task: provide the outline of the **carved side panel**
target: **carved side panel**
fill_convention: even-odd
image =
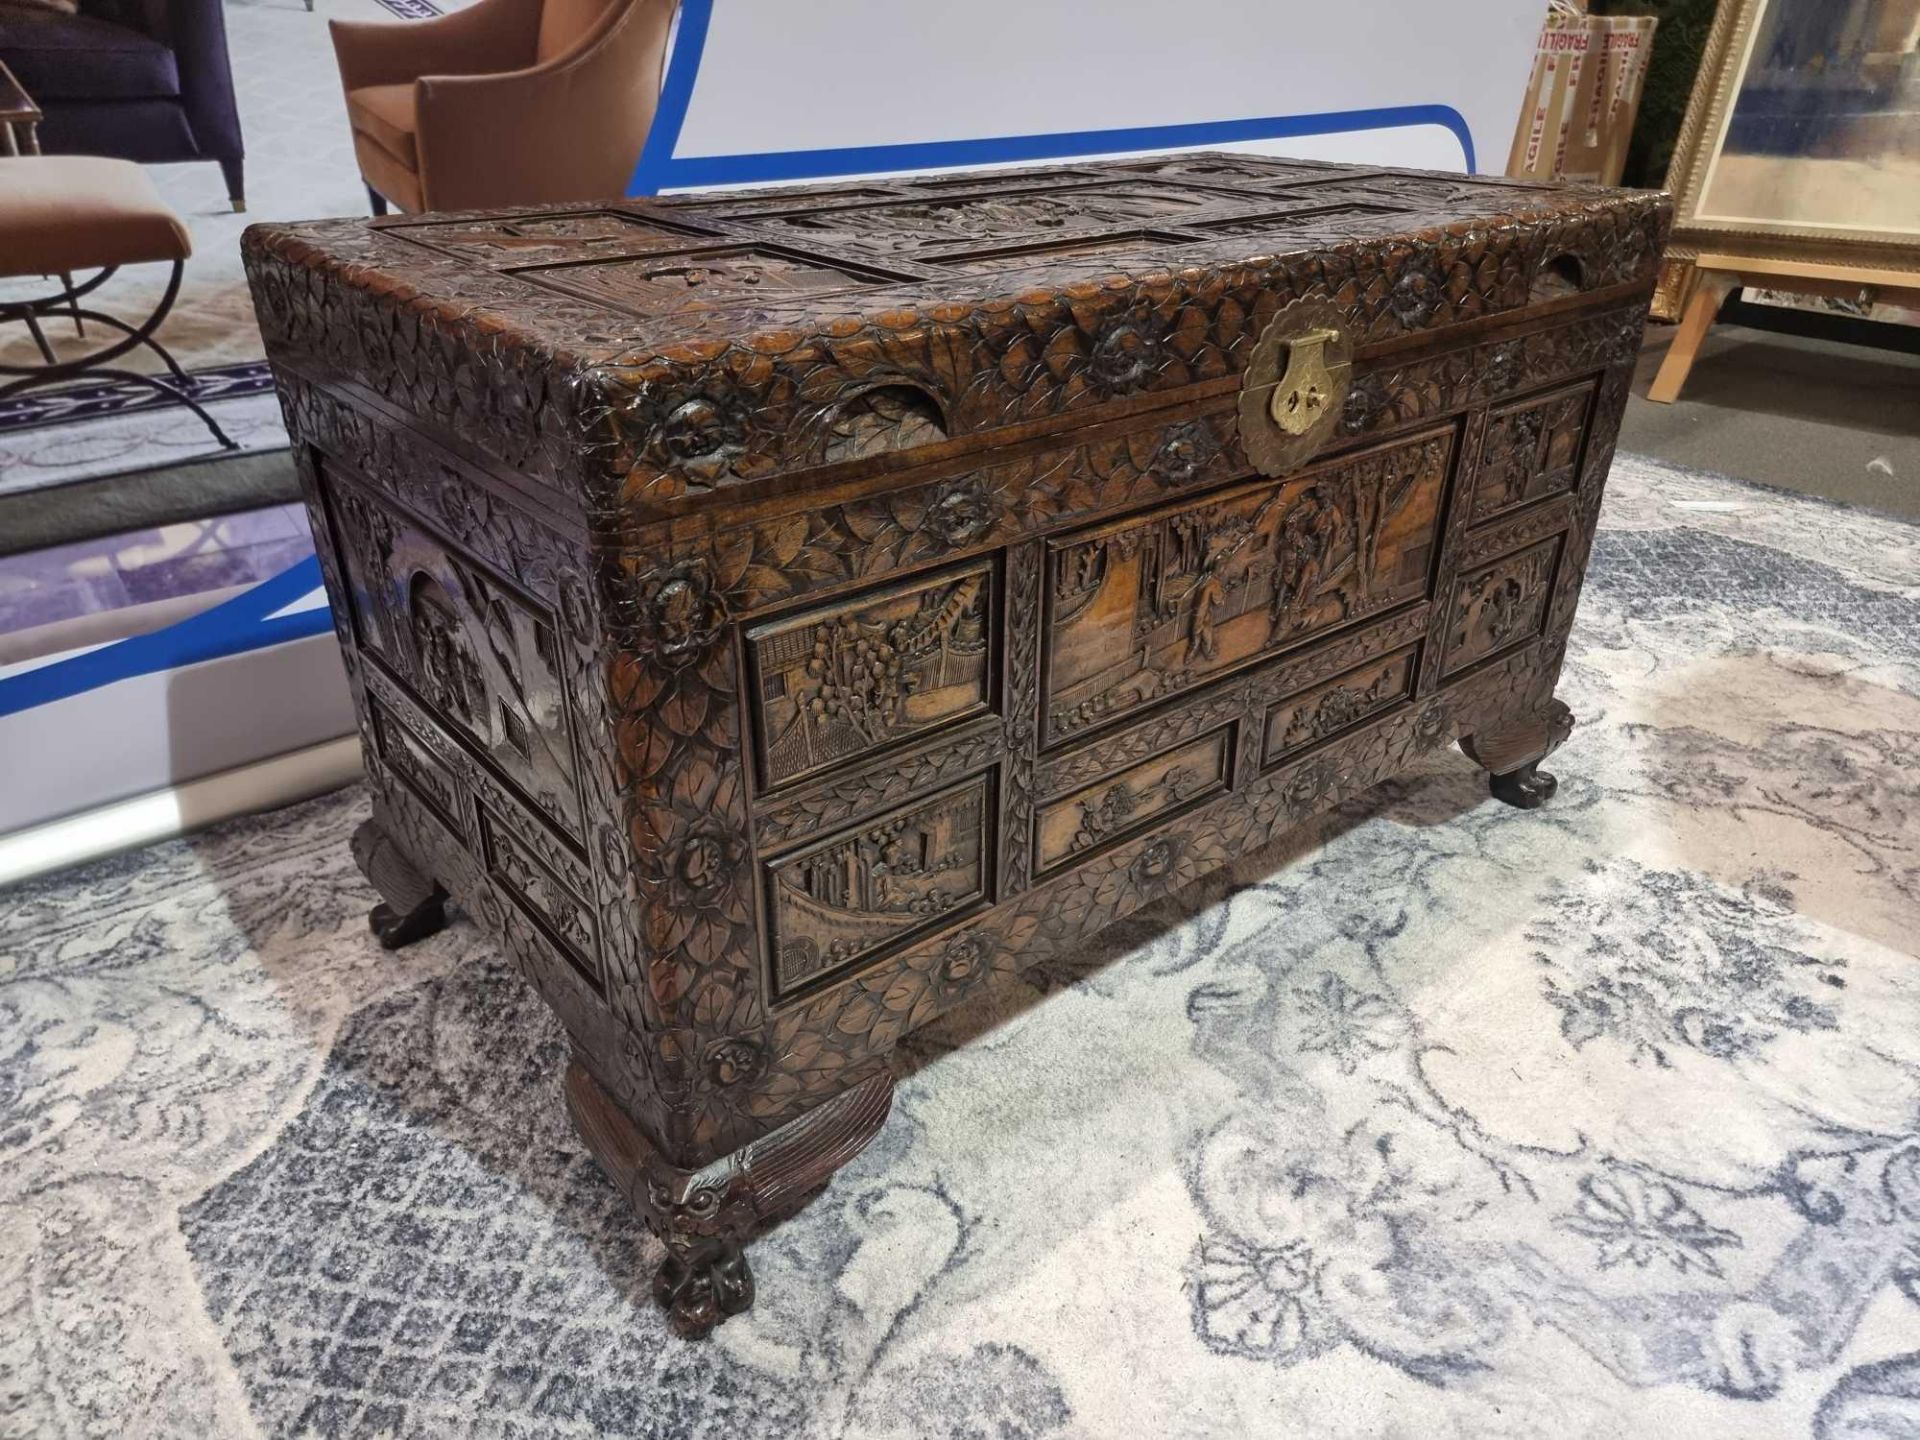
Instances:
[[[1455,431],[1451,426],[1324,466],[1292,481],[1241,488],[1214,499],[1114,525],[1050,547],[1047,600],[1047,736],[1054,741],[1116,718],[1328,629],[1419,599],[1426,593]]]
[[[1443,674],[1450,677],[1486,658],[1539,634],[1545,619],[1562,538],[1555,536],[1479,569],[1462,574],[1454,587],[1447,625]]]
[[[520,791],[540,813],[578,841],[583,836],[573,725],[566,688],[561,682],[561,624],[551,608],[457,550],[412,517],[334,472],[328,471],[327,503],[351,583],[351,605],[360,645],[401,679],[431,715],[473,742],[502,779]]]
[[[1040,806],[1036,816],[1035,865],[1043,873],[1090,856],[1225,791],[1231,783],[1236,730],[1229,725],[1165,751],[1109,777]]]
[[[1263,766],[1288,761],[1362,722],[1375,718],[1410,698],[1417,672],[1417,647],[1409,647],[1359,667],[1334,680],[1273,703],[1264,719]]]
[[[483,864],[512,900],[597,992],[605,986],[599,967],[600,944],[593,910],[581,893],[589,888],[574,866],[555,867],[551,853],[544,860],[522,838],[516,827],[482,804],[479,809]]]
[[[957,571],[747,630],[746,646],[756,699],[755,731],[760,780],[769,789],[809,776],[888,745],[989,711],[995,705],[994,638],[996,629],[995,570],[982,561]]]
[[[1571,490],[1575,486],[1582,438],[1598,383],[1590,381],[1495,409],[1490,416],[1473,480],[1473,520],[1484,520],[1537,499]]]
[[[775,993],[781,996],[867,961],[933,926],[952,921],[992,899],[994,790],[989,776],[979,776],[870,820],[766,865],[764,885],[768,896],[768,934]]]
[[[452,767],[436,754],[433,745],[409,722],[369,693],[366,703],[378,754],[390,773],[409,789],[459,842],[470,843],[467,818],[470,800]]]
[[[648,1038],[660,1015],[643,958],[636,859],[623,841],[622,778],[613,746],[603,618],[591,583],[586,535],[567,519],[512,491],[494,472],[473,468],[425,431],[280,367],[276,377],[365,740],[376,817],[421,869],[442,884],[535,984],[564,1020],[576,1044],[597,1054],[600,1073],[634,1115],[665,1136],[678,1081],[673,1053]],[[470,731],[432,717],[412,679],[413,630],[368,559],[388,552],[355,539],[347,510],[370,522],[359,534],[389,536],[411,527],[441,539],[468,576],[513,578],[502,592],[552,624],[556,651],[548,665],[546,641],[510,624],[531,673],[549,672],[558,698],[527,706],[530,731],[546,716],[567,713],[580,743],[575,766],[582,838],[576,842],[533,806],[529,785],[508,775]],[[591,911],[591,925],[570,922],[534,879],[544,871]],[[510,833],[515,844],[487,856],[479,811],[484,806],[497,841]],[[484,677],[491,646],[481,628],[476,652]],[[456,676],[468,668],[441,655],[438,673]]]

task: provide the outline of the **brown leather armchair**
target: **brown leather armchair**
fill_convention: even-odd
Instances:
[[[482,0],[468,8],[422,22],[330,24],[357,155],[375,214],[385,213],[387,200],[406,211],[443,210],[598,199],[624,194],[645,141],[658,101],[666,43],[676,0]]]

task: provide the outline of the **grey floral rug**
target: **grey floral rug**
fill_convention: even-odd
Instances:
[[[467,924],[393,957],[371,944],[346,839],[365,802],[353,791],[18,889],[0,899],[0,1424],[5,1436],[912,1437],[1325,1436],[1414,1437],[1907,1437],[1920,1432],[1920,529],[1628,459],[1619,464],[1563,694],[1583,722],[1557,759],[1558,799],[1528,815],[1489,802],[1480,773],[1451,751],[1266,854],[913,1041],[890,1125],[818,1202],[753,1248],[761,1301],[702,1345],[671,1338],[645,1294],[655,1250],[569,1133],[562,1108],[560,1032]]]

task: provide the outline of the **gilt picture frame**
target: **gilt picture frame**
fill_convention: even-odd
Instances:
[[[1920,285],[1920,127],[1910,122],[1920,106],[1920,0],[1721,0],[1666,179],[1675,199],[1675,227],[1655,302],[1655,314],[1673,320],[1681,313],[1703,252],[1862,286]]]

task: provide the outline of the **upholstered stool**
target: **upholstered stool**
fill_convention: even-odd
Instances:
[[[158,194],[147,175],[133,162],[90,156],[0,157],[0,277],[57,276],[59,290],[21,300],[0,299],[0,322],[24,322],[40,354],[42,363],[31,365],[0,364],[0,375],[17,377],[0,385],[0,401],[26,390],[80,378],[108,378],[146,386],[194,411],[225,449],[238,448],[185,387],[189,377],[154,336],[175,302],[192,242],[187,227]],[[172,267],[164,294],[152,314],[137,327],[79,304],[80,299],[101,287],[122,265],[166,263]],[[119,337],[86,355],[61,361],[47,340],[42,320],[54,315],[93,322]],[[172,379],[118,368],[112,362],[141,346],[161,359]],[[76,285],[72,274],[98,271]]]

